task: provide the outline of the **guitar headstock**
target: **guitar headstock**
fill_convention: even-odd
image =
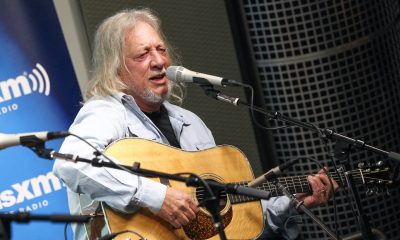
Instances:
[[[368,164],[360,163],[358,171],[362,182],[367,188],[367,195],[377,194],[385,192],[387,194],[389,194],[388,188],[393,184],[392,173],[390,166],[385,166],[381,161],[374,164]]]
[[[382,162],[378,162],[378,163],[370,165],[360,164],[359,165],[360,176],[363,178],[363,183],[367,185],[376,185],[387,186],[391,185],[394,181],[390,178],[391,176],[391,168],[387,166],[385,166]]]
[[[389,166],[385,166],[382,161],[375,164],[366,164],[362,163],[358,164],[358,168],[350,171],[344,174],[342,168],[338,169],[340,180],[343,184],[347,184],[345,175],[350,173],[355,184],[364,185],[367,189],[367,194],[380,193],[384,192],[389,193],[388,188],[394,183],[391,172],[391,168]]]

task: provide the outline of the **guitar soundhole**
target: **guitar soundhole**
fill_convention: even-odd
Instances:
[[[196,198],[198,202],[201,206],[204,206],[204,201],[205,199],[209,199],[210,195],[209,191],[205,191],[207,190],[203,187],[197,187],[195,192]],[[227,195],[225,191],[221,191],[219,194],[219,211],[221,211],[226,207],[227,203]],[[214,192],[214,194],[217,198],[217,194],[219,193]]]
[[[210,193],[202,186],[194,189],[192,195],[195,200],[200,206],[200,210],[197,214],[196,219],[183,227],[186,234],[190,239],[198,240],[203,239],[207,239],[218,234],[215,228],[212,217],[210,213],[207,209],[204,200],[206,200],[210,197]],[[219,196],[218,207],[222,222],[224,228],[229,225],[232,219],[233,212],[230,200],[224,190],[218,193],[214,191],[214,195]],[[204,180],[222,183],[226,182],[222,178],[215,174],[209,173],[205,173],[199,176]]]

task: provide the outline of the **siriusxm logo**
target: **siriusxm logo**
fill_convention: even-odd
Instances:
[[[49,172],[45,175],[40,175],[36,177],[29,179],[23,181],[19,183],[12,184],[9,189],[2,190],[0,193],[0,210],[12,207],[15,205],[23,203],[25,201],[31,200],[42,196],[46,194],[49,194],[55,191],[61,190],[63,186],[62,182],[51,172]]]
[[[0,81],[0,103],[12,100],[12,99],[22,97],[20,96],[28,95],[34,92],[38,92],[47,96],[50,94],[50,81],[48,75],[46,71],[41,64],[37,63],[35,68],[32,69],[31,73],[24,73],[14,78],[11,78],[7,80]]]

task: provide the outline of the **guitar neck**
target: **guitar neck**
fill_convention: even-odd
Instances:
[[[312,189],[307,179],[308,174],[303,176],[298,176],[280,177],[276,179],[285,186],[290,193],[312,193]],[[273,183],[268,181],[257,187],[257,189],[267,191],[269,192],[271,197],[274,197],[282,195],[281,193]],[[238,203],[259,200],[252,197],[241,195],[229,195],[231,203]],[[339,172],[340,177],[336,174],[330,176],[339,184],[342,182],[343,178]],[[242,182],[237,184],[244,186],[247,186],[248,182]]]

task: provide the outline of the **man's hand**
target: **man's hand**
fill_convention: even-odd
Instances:
[[[182,226],[187,224],[196,218],[196,214],[198,210],[197,206],[193,201],[190,196],[181,191],[172,188],[168,188],[166,194],[163,204],[158,214],[162,218],[168,222],[176,228],[180,228]]]
[[[296,196],[298,200],[303,201],[304,205],[307,207],[319,206],[324,204],[327,203],[330,198],[331,192],[331,185],[328,176],[324,172],[328,170],[325,168],[319,171],[316,175],[312,176],[308,176],[308,180],[311,186],[313,192],[312,195],[306,194],[297,194]],[[334,191],[336,192],[337,191],[339,187],[336,181],[332,179],[331,179],[333,186]]]

